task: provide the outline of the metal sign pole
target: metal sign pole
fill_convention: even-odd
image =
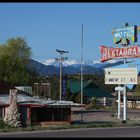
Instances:
[[[118,116],[117,117],[119,120],[121,112],[121,108],[120,103],[121,105],[120,99],[120,95],[121,91],[119,89],[118,92]],[[118,87],[119,87],[119,86],[118,85]]]
[[[121,92],[123,91],[124,93],[124,87],[122,87],[118,85],[119,86],[114,89],[117,91],[118,91],[118,98],[117,103],[118,101],[118,107],[117,118],[120,118],[121,112]]]
[[[123,120],[125,120],[126,122],[127,118],[127,100],[126,93],[127,95],[126,90],[126,86],[124,85],[123,99]]]
[[[126,94],[126,86],[124,84],[124,88],[123,99],[123,111],[124,115],[123,116],[123,120],[126,121],[127,115],[127,101],[126,97],[127,99]],[[126,62],[126,57],[124,60],[124,65]]]
[[[81,45],[82,50],[81,55],[81,106],[83,104],[83,23],[82,25],[82,32]],[[81,107],[81,123],[83,120],[83,108]]]

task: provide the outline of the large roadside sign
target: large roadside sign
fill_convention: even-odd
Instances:
[[[100,46],[100,51],[102,55],[102,57],[100,61],[102,62],[115,58],[140,58],[140,46],[136,46],[138,45],[134,46],[127,47],[117,48],[111,48],[104,46]]]
[[[118,28],[113,30],[114,38],[114,43],[117,44],[118,44],[118,42],[124,43],[122,42],[126,39],[130,40],[128,41],[137,42],[137,26],[127,26],[123,28]]]
[[[106,68],[104,69],[105,73],[105,84],[119,84],[117,85],[126,84],[137,84],[138,79],[137,74],[137,68]]]

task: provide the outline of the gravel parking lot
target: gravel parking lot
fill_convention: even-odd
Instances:
[[[123,119],[123,109],[122,107],[121,116],[120,120],[117,119],[117,114],[116,109],[109,110],[105,109],[99,110],[95,109],[91,110],[84,110],[82,111],[83,117],[83,121],[86,122],[117,122]],[[134,109],[127,109],[127,119],[132,120],[140,120],[140,110],[136,109],[138,110]],[[80,110],[78,111],[74,111],[72,114],[72,122],[80,122],[81,120],[81,112]]]

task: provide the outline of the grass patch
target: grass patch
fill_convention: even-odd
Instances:
[[[94,127],[92,128],[99,127],[112,127],[116,124],[113,122],[84,122],[80,124],[75,124],[71,125],[71,128],[91,128]]]
[[[127,125],[132,126],[140,126],[140,120],[128,120],[127,123]]]
[[[84,128],[98,128],[102,127],[100,128],[105,127],[103,128],[108,127],[115,127],[130,126],[140,126],[140,120],[128,120],[126,124],[126,121],[122,120],[124,121],[116,122],[96,122],[98,121],[92,122],[80,122],[76,123],[78,122],[73,123],[70,125],[54,125],[45,127],[37,126],[30,127],[12,128],[2,128],[1,127],[0,132],[9,132],[24,131],[34,131],[49,130],[53,130],[68,129]]]
[[[44,130],[54,130],[67,129],[82,128],[90,128],[105,127],[113,127],[114,125],[114,123],[110,122],[99,122],[101,123],[97,122],[91,122],[85,123],[87,122],[81,122],[83,123],[68,125],[54,125],[46,127],[37,126],[24,128],[12,128],[6,129],[8,128],[2,129],[1,128],[1,132],[9,132],[24,131],[35,131],[39,130],[37,131]]]

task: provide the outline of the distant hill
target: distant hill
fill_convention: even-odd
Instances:
[[[43,76],[45,76],[57,74],[59,73],[59,68],[56,67],[52,65],[47,66],[38,61],[31,59],[30,58],[29,63],[27,66],[29,69],[34,71],[38,73]]]
[[[46,65],[38,61],[31,59],[30,58],[29,63],[27,66],[30,70],[33,70],[43,76],[54,75],[54,74],[59,75],[60,70],[58,69],[60,69],[58,65],[57,66],[53,65]],[[118,61],[120,62],[108,63],[95,63],[91,64],[91,63],[89,64],[87,63],[83,65],[83,73],[86,74],[103,74],[104,70],[103,70],[104,68],[113,66],[123,64],[123,61]],[[63,73],[64,74],[80,74],[81,72],[81,65],[79,64],[73,64],[71,65],[66,65],[62,67]]]

